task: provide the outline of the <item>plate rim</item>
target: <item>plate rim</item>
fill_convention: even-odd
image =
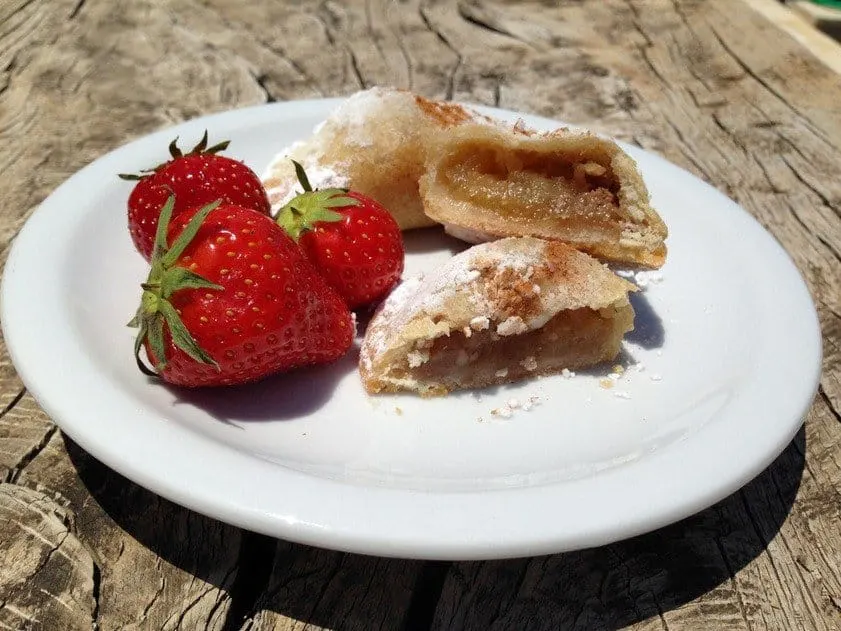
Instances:
[[[822,340],[815,306],[804,280],[786,251],[746,210],[700,179],[651,152],[619,142],[632,156],[639,152],[685,174],[751,222],[778,264],[790,275],[787,281],[800,292],[796,299],[810,314],[809,322],[803,322],[803,346],[809,346],[813,365],[802,372],[797,399],[800,403],[789,411],[785,431],[771,436],[760,435],[752,450],[758,454],[726,477],[680,505],[656,506],[656,514],[622,520],[597,528],[586,515],[570,516],[571,522],[586,530],[573,534],[544,532],[530,537],[512,531],[512,521],[500,513],[501,507],[523,511],[538,508],[561,484],[568,491],[566,500],[589,510],[596,510],[589,501],[585,482],[597,479],[604,485],[605,475],[543,486],[501,490],[423,492],[403,489],[349,485],[287,469],[281,476],[297,485],[297,494],[286,489],[292,499],[327,490],[335,510],[346,518],[344,523],[328,522],[323,519],[300,519],[290,512],[270,514],[252,503],[261,495],[250,495],[252,505],[204,491],[197,494],[195,481],[190,488],[172,481],[191,474],[184,461],[164,463],[167,472],[147,469],[138,454],[149,448],[145,443],[139,452],[117,453],[105,438],[85,432],[86,420],[75,418],[73,408],[43,375],[51,370],[28,352],[23,325],[34,317],[26,302],[15,298],[20,289],[18,268],[32,253],[31,247],[48,213],[78,183],[138,143],[150,142],[153,137],[168,137],[187,126],[212,126],[215,121],[272,113],[282,120],[284,110],[331,110],[342,98],[279,102],[239,108],[195,118],[143,135],[105,154],[70,176],[39,205],[13,240],[0,287],[0,318],[8,351],[21,380],[52,420],[85,450],[111,468],[145,488],[197,512],[249,530],[302,543],[350,552],[407,558],[464,560],[505,558],[567,551],[609,543],[673,523],[719,501],[754,478],[778,456],[797,432],[815,397],[821,372]],[[388,501],[405,511],[429,510],[450,511],[449,520],[458,527],[461,538],[419,538],[416,528],[410,534],[386,533],[387,529],[377,528],[354,502]],[[262,462],[206,439],[222,462],[258,475],[278,466]],[[672,446],[633,465],[637,471],[669,465],[670,460],[683,461],[681,450]],[[471,104],[482,112],[560,127],[566,123],[539,116]],[[642,477],[661,492],[674,492],[678,480],[658,480],[650,471]],[[495,510],[482,512],[469,497],[498,497]],[[738,457],[737,441],[723,441],[721,451]],[[471,531],[471,520],[485,519],[485,531]],[[714,474],[716,470],[698,463],[698,473]],[[630,494],[616,506],[615,513],[628,507]],[[203,474],[205,489],[218,483],[225,488],[224,478],[208,483]]]

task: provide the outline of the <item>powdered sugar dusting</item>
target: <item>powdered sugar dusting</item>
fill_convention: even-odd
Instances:
[[[313,189],[340,188],[350,188],[350,181],[346,174],[340,172],[341,165],[323,165],[314,160],[305,160],[302,164]],[[276,187],[267,187],[267,192],[272,202],[272,208],[276,211],[287,203],[302,191],[299,185],[289,186],[289,182],[285,181]],[[290,155],[293,149],[294,144],[277,158],[268,169],[268,173],[285,161],[290,160]]]
[[[473,330],[483,330],[500,316],[482,291],[480,268],[490,265],[499,269],[510,268],[522,273],[537,263],[538,253],[521,248],[500,247],[500,241],[473,247],[453,257],[427,277],[415,280],[410,284],[406,282],[388,298],[383,309],[383,315],[395,316],[399,310],[408,319],[421,312],[432,315],[444,312],[446,301],[456,294],[470,296],[471,307],[476,314],[468,323]],[[506,335],[524,332],[533,326],[516,316],[501,323],[499,333]]]
[[[329,122],[343,128],[347,131],[347,143],[359,146],[370,146],[371,142],[370,135],[364,128],[366,124],[376,120],[375,112],[386,104],[383,98],[386,92],[383,88],[374,88],[358,92],[352,95],[341,104],[331,115]]]
[[[378,316],[388,320],[406,303],[408,299],[417,289],[423,281],[423,274],[405,280],[393,290],[380,306]],[[380,354],[385,351],[387,345],[388,327],[369,326],[365,339],[366,343],[361,354],[361,359],[366,369],[372,369],[372,357]],[[364,352],[370,344],[371,352]]]
[[[633,282],[641,289],[645,289],[651,285],[658,284],[663,282],[663,276],[661,272],[657,270],[619,270],[615,273],[621,277]]]

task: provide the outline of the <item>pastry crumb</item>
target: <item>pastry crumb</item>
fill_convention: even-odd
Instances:
[[[497,326],[496,331],[499,335],[504,336],[515,335],[523,333],[527,331],[528,327],[520,316],[511,316]]]
[[[505,406],[491,410],[491,415],[498,416],[506,419],[512,417],[512,410],[506,406]]]
[[[416,368],[429,361],[429,353],[420,351],[412,351],[407,354],[408,363],[410,368]]]
[[[612,388],[614,384],[614,380],[610,379],[603,379],[599,381],[599,385],[603,388],[606,389],[610,389]]]
[[[529,356],[520,362],[520,363],[525,370],[529,371],[533,371],[537,369],[538,365],[534,356]]]
[[[564,368],[561,372],[562,377],[566,379],[568,379],[572,378],[576,376],[576,373],[566,368]]]
[[[531,395],[522,405],[522,409],[525,411],[529,411],[540,401],[539,397],[535,395]]]
[[[394,409],[395,414],[399,416],[402,416],[403,412],[402,408],[398,406],[395,406]]]

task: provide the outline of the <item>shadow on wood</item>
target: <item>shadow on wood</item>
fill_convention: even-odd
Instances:
[[[656,616],[715,590],[728,590],[729,579],[764,551],[784,522],[794,502],[805,464],[805,432],[802,427],[790,445],[764,472],[744,488],[701,513],[651,533],[599,548],[549,556],[501,561],[441,563],[385,559],[326,551],[248,533],[243,538],[238,572],[231,591],[232,605],[226,629],[237,629],[246,618],[254,618],[255,628],[275,628],[271,620],[279,615],[329,628],[462,629],[514,628],[557,629],[617,629]],[[219,575],[212,551],[200,556],[209,563],[198,563],[182,554],[191,533],[173,529],[172,522],[160,519],[163,500],[110,470],[67,439],[67,451],[91,495],[124,530],[163,559],[212,584]],[[183,510],[171,504],[164,512]],[[206,541],[203,545],[212,547],[220,542]],[[210,519],[193,514],[192,519]]]

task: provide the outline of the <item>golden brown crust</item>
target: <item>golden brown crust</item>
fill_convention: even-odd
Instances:
[[[484,118],[456,104],[428,100],[404,90],[374,88],[355,94],[337,108],[322,127],[306,140],[284,151],[272,163],[263,175],[263,182],[275,210],[288,200],[298,184],[290,159],[294,159],[303,164],[308,173],[313,173],[312,183],[317,189],[332,186],[347,187],[373,198],[386,207],[403,230],[435,225],[434,221],[424,213],[418,187],[424,168],[429,139],[435,137],[434,132]],[[319,174],[326,175],[326,182],[319,181]]]
[[[436,122],[443,127],[450,127],[471,121],[475,118],[475,114],[469,112],[463,107],[455,103],[440,101],[432,101],[421,96],[414,95],[415,102],[420,110],[424,114],[430,119]]]

